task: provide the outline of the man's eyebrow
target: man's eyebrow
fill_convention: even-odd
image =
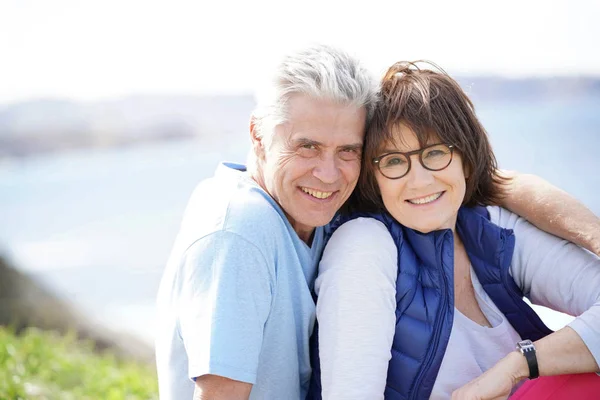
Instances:
[[[293,140],[293,141],[295,144],[304,145],[309,144],[313,145],[322,146],[322,143],[311,139],[305,138],[298,138]]]
[[[345,145],[339,146],[340,149],[347,150],[355,150],[362,149],[363,145],[362,141],[361,143],[357,143]]]
[[[324,144],[323,143],[312,139],[304,138],[298,138],[293,140],[293,144],[294,143],[298,145],[306,145],[308,144],[318,146],[324,146]],[[339,146],[336,148],[344,150],[349,150],[362,149],[363,145],[362,141],[357,143],[355,143]]]

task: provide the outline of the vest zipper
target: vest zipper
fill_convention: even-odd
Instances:
[[[441,329],[437,329],[441,322],[442,317],[447,307],[447,288],[448,284],[446,275],[445,275],[442,261],[443,249],[440,255],[440,266],[443,283],[442,288],[442,302],[436,316],[436,321],[434,327],[435,330],[433,340],[434,346],[431,346],[423,366],[420,370],[418,375],[414,382],[412,396],[411,394],[410,399],[418,399],[417,394],[426,371],[430,369],[435,353],[436,355],[439,342],[439,337],[441,333]]]

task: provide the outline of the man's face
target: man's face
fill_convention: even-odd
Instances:
[[[361,152],[364,135],[366,114],[365,109],[339,104],[326,100],[314,99],[307,95],[298,94],[291,97],[288,103],[288,118],[286,122],[276,127],[270,144],[258,157],[263,159],[259,162],[258,181],[283,209],[296,232],[307,243],[315,227],[328,224],[337,211],[349,197],[356,185],[360,171]]]

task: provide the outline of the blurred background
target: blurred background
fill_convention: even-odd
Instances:
[[[107,331],[112,339],[129,338],[126,347],[150,355],[154,329],[154,302],[158,283],[189,195],[198,181],[211,175],[220,160],[243,161],[249,148],[248,120],[254,104],[253,94],[273,62],[283,52],[308,42],[323,42],[341,46],[363,59],[378,77],[396,60],[433,60],[457,78],[474,101],[479,116],[489,133],[501,167],[539,175],[575,196],[600,215],[600,54],[598,50],[600,4],[597,0],[487,2],[464,0],[416,2],[371,0],[367,2],[305,0],[298,2],[259,0],[240,2],[104,0],[1,0],[0,11],[0,253],[9,265],[85,321],[87,329]],[[569,318],[558,314],[543,313],[551,327],[560,328]],[[16,311],[5,305],[5,315]]]

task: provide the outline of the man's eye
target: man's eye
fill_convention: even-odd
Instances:
[[[352,148],[347,148],[349,149],[344,149],[340,151],[340,157],[342,160],[349,161],[355,160],[359,158],[360,158],[360,152],[358,149]]]
[[[317,145],[308,143],[306,144],[302,144],[298,149],[297,153],[302,157],[308,158],[317,156],[319,153],[319,149],[318,151]]]

